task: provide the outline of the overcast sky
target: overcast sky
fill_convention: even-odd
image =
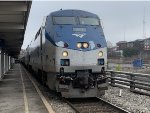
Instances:
[[[135,2],[127,1],[123,2],[119,1],[116,2],[112,1],[75,1],[77,2],[70,1],[72,2],[66,1],[34,1],[33,0],[31,9],[25,34],[24,42],[22,47],[24,50],[34,37],[42,22],[44,16],[46,16],[50,13],[61,9],[78,9],[88,11],[97,14],[100,18],[103,26],[106,39],[106,40],[112,42],[114,46],[116,42],[121,41],[132,41],[138,39],[142,39],[143,37],[143,24],[144,6],[145,8],[145,23],[146,21],[145,27],[146,37],[150,37],[150,1],[133,1]]]

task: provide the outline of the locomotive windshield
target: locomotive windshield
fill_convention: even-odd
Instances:
[[[53,17],[55,25],[56,24],[76,24],[75,17]]]
[[[85,25],[99,25],[99,20],[96,18],[89,18],[81,17],[79,18],[80,24]]]
[[[82,25],[100,25],[99,20],[97,18],[87,17],[79,17],[79,19],[76,19],[76,17],[53,17],[53,21],[55,25],[56,24],[61,25],[59,24],[64,25],[70,25],[68,24],[73,25],[77,24],[77,20],[79,20],[79,23]]]

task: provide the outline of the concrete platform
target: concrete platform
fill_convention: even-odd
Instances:
[[[13,69],[9,70],[7,74],[6,73],[4,77],[0,82],[0,113],[48,113],[48,112],[40,97],[37,92],[27,75],[24,68],[19,64],[15,64],[13,67]]]

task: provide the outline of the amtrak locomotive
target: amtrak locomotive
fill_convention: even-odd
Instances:
[[[99,17],[95,14],[88,12],[80,10],[58,10],[60,11],[53,12],[46,17],[43,22],[35,37],[29,45],[26,50],[26,54],[23,61],[26,66],[31,70],[36,73],[36,75],[42,82],[42,83],[46,85],[51,89],[61,93],[62,97],[71,98],[76,98],[95,97],[99,95],[103,95],[107,87],[107,78],[105,74],[105,71],[107,67],[107,51],[106,42],[102,27],[100,23]]]

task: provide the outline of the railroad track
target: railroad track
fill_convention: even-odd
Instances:
[[[64,101],[66,101],[76,112],[77,113],[132,113],[130,112],[125,110],[106,101],[102,99],[97,97],[97,98],[80,99],[64,99]]]

